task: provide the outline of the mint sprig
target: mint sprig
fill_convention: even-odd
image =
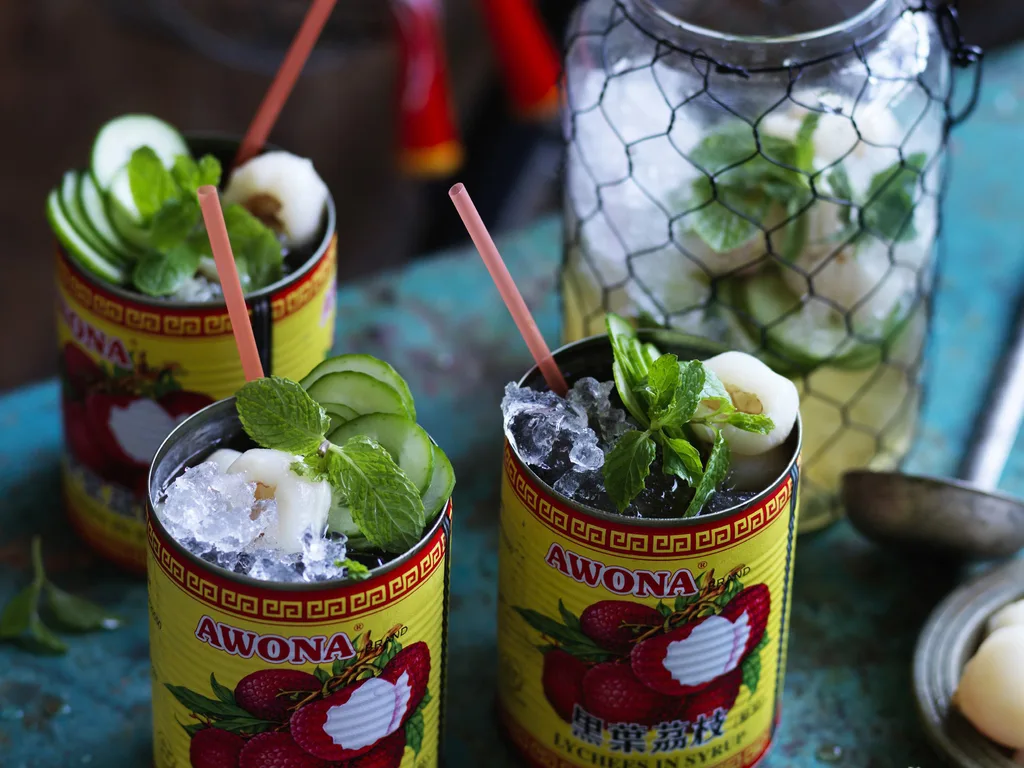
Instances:
[[[10,600],[0,615],[0,640],[14,641],[31,650],[61,655],[67,651],[67,644],[56,635],[44,620],[44,613],[52,624],[67,632],[87,632],[117,629],[122,621],[92,602],[69,593],[56,586],[46,576],[43,564],[41,538],[35,535],[31,545],[31,559],[33,571],[33,581]]]
[[[133,283],[140,292],[153,296],[167,296],[176,292],[197,272],[200,256],[210,255],[210,249],[196,194],[199,186],[219,184],[222,172],[219,161],[211,155],[203,156],[197,161],[186,155],[178,156],[170,169],[166,168],[153,150],[147,146],[134,150],[127,167],[128,178],[133,200],[140,216],[148,247],[133,269]],[[282,275],[283,257],[281,244],[274,232],[241,205],[229,205],[224,208],[225,220],[240,279],[245,290],[255,290],[275,282]]]
[[[646,480],[660,447],[663,473],[678,477],[695,490],[684,517],[695,516],[728,473],[730,452],[720,427],[730,425],[745,431],[767,434],[775,426],[767,415],[739,412],[722,381],[699,360],[682,362],[673,354],[661,354],[651,344],[641,344],[629,322],[610,312],[605,320],[614,356],[613,371],[617,391],[630,413],[643,428],[625,434],[606,456],[603,472],[607,493],[619,511],[623,513],[646,486]],[[689,426],[695,424],[711,428],[715,433],[715,440],[705,465],[698,449],[688,440]]]
[[[248,382],[236,394],[236,408],[243,427],[250,438],[263,447],[287,452],[302,457],[290,467],[297,475],[313,480],[327,480],[351,510],[353,520],[370,544],[387,552],[398,553],[407,551],[418,542],[426,525],[425,510],[419,490],[383,446],[366,436],[354,436],[341,446],[332,443],[324,437],[330,426],[330,420],[323,408],[297,382],[277,377],[268,377]]]

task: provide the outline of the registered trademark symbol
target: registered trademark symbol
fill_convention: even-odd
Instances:
[[[355,632],[360,632],[363,628],[363,624],[359,623],[358,623],[353,628]]]
[[[707,567],[707,563],[706,561],[702,561],[697,564],[697,567],[703,569]]]

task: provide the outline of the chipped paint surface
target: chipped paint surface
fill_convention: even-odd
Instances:
[[[409,379],[424,425],[453,458],[458,476],[452,576],[453,608],[450,630],[449,718],[446,755],[448,766],[513,766],[492,719],[479,716],[494,699],[497,518],[501,444],[498,406],[504,382],[518,378],[528,366],[528,355],[475,253],[466,250],[419,262],[405,270],[339,291],[337,350],[371,352],[391,360]],[[57,384],[49,382],[0,397],[0,601],[6,601],[25,580],[30,534],[43,532],[49,570],[57,582],[97,600],[129,619],[128,626],[114,633],[73,637],[67,657],[33,656],[6,644],[0,647],[0,766],[50,768],[84,765],[148,765],[151,750],[146,599],[143,585],[95,561],[65,528],[58,490],[59,425]],[[937,764],[917,727],[910,689],[910,661],[918,627],[957,578],[944,569],[878,552],[842,523],[825,532],[801,539],[798,550],[791,645],[781,728],[766,768],[812,768],[822,744],[842,746],[844,768]],[[917,471],[948,472],[955,466],[982,399],[987,373],[1006,331],[1011,294],[1024,278],[1024,239],[1017,219],[1024,202],[1024,160],[1017,151],[1024,113],[1012,121],[997,111],[996,96],[1009,88],[1024,62],[1024,47],[989,57],[979,113],[959,132],[947,216],[945,265],[930,365],[931,392],[911,467]],[[498,244],[550,344],[558,340],[555,282],[560,239],[557,223],[549,221]],[[1024,452],[1019,444],[1004,476],[1003,489],[1024,495]]]

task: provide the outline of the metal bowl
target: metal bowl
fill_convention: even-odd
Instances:
[[[956,590],[935,609],[921,632],[915,652],[913,678],[918,710],[928,738],[950,764],[964,768],[1020,768],[1012,759],[1012,751],[997,745],[977,731],[952,705],[951,700],[959,682],[964,665],[973,655],[983,639],[986,623],[992,614],[1007,604],[1024,598],[1024,561],[1017,560],[989,571],[971,580]]]

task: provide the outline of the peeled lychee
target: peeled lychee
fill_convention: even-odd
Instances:
[[[728,712],[733,706],[738,696],[743,677],[741,668],[736,669],[718,678],[709,685],[697,693],[679,700],[679,705],[670,710],[668,719],[684,721],[694,723],[700,715],[710,718],[718,708]]]
[[[742,655],[744,657],[760,642],[766,630],[771,608],[770,590],[764,583],[753,585],[739,592],[726,606],[722,611],[721,616],[735,622],[746,613],[748,617],[750,631],[745,650]]]
[[[620,600],[603,600],[588,606],[581,615],[580,620],[581,631],[601,647],[614,653],[628,653],[637,634],[662,623],[663,617],[656,609],[636,602]]]
[[[1020,600],[1005,606],[991,616],[987,624],[987,632],[990,634],[1001,628],[1011,626],[1024,625],[1024,600]]]
[[[189,748],[189,757],[192,768],[239,768],[239,754],[245,743],[243,737],[228,731],[212,727],[200,730],[192,737]]]
[[[239,768],[329,768],[328,763],[304,751],[287,732],[267,732],[258,735],[247,742],[240,752],[238,764]]]
[[[396,731],[409,713],[412,687],[409,669],[404,669],[394,683],[381,676],[360,681],[345,687],[325,699],[308,704],[297,710],[290,719],[290,730],[295,741],[307,752],[328,761],[341,761],[350,760],[368,752],[383,739]]]
[[[963,714],[980,732],[1001,745],[1015,749],[1024,749],[1024,626],[1010,626],[997,629],[982,642],[976,654],[965,665],[953,702]]]
[[[667,697],[656,692],[641,683],[626,664],[606,662],[595,666],[586,673],[583,680],[584,709],[593,716],[603,719],[607,723],[632,723],[644,725],[652,725],[658,722],[660,715],[668,704]]]
[[[241,679],[234,690],[236,703],[254,716],[264,720],[279,722],[287,720],[295,706],[310,693],[321,689],[321,682],[313,675],[299,670],[283,669],[266,669],[254,672]]]
[[[406,737],[404,729],[400,729],[392,735],[384,739],[373,749],[361,756],[345,763],[344,768],[398,768],[403,758],[406,744]]]
[[[724,615],[711,615],[686,624],[668,633],[651,637],[635,645],[630,657],[632,670],[641,681],[653,690],[672,696],[688,696],[701,690],[717,678],[737,668],[748,648],[751,631],[749,611],[741,611],[739,616],[734,618]]]
[[[404,723],[420,703],[427,690],[431,665],[429,648],[425,642],[419,641],[408,646],[397,653],[386,666],[380,677],[395,684],[399,684],[404,673],[410,690],[408,706],[400,724]]]
[[[543,690],[547,699],[558,715],[567,722],[571,722],[575,705],[583,702],[583,678],[587,671],[586,665],[577,658],[559,649],[551,649],[544,654],[542,677]]]

